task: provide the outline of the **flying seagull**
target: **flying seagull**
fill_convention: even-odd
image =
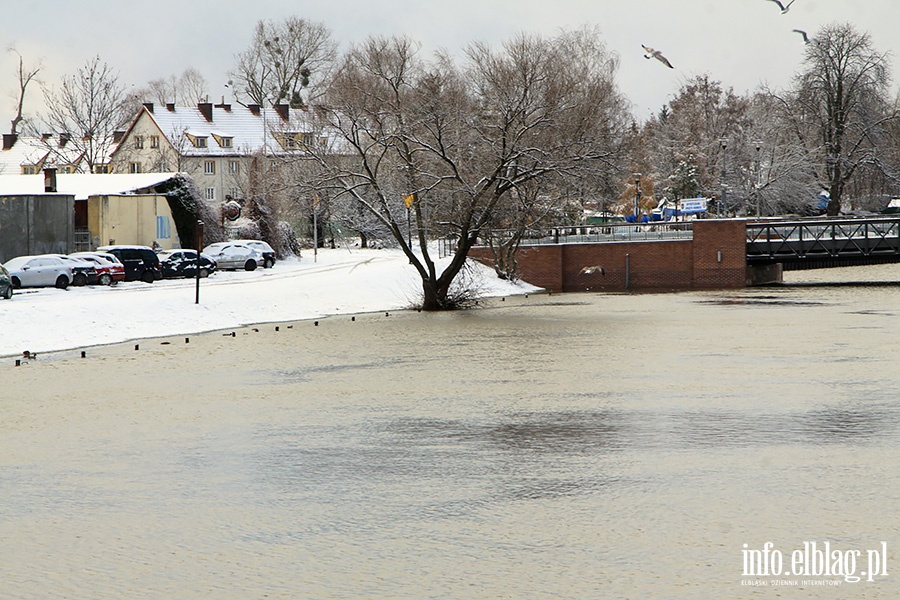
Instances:
[[[778,5],[781,10],[781,13],[784,14],[788,12],[790,7],[793,3],[796,0],[790,0],[786,5],[784,4],[779,0],[768,0],[774,2]]]
[[[810,41],[806,32],[802,30],[797,29],[793,29],[793,31],[801,35],[805,44],[809,44],[811,42]]]
[[[584,267],[580,272],[582,274],[588,275],[598,273],[601,275],[605,275],[605,270],[602,266],[597,265],[593,266]]]
[[[642,44],[642,46],[646,53],[644,56],[646,59],[655,58],[670,68],[674,68],[667,58],[663,56],[661,52],[652,48]]]

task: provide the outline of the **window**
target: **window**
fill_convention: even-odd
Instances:
[[[109,172],[109,165],[105,164],[96,164],[98,165],[94,165],[94,173],[97,174],[108,174]]]
[[[240,190],[237,188],[231,188],[230,193],[231,191],[231,198],[234,199],[239,197]]]
[[[154,149],[158,149],[159,147],[159,136],[157,135],[151,135],[150,138],[150,147]]]
[[[22,171],[24,175],[29,175],[36,174],[37,172],[37,167],[36,167],[32,165],[27,165],[22,167]]]
[[[235,174],[239,173],[239,162],[235,160],[231,160],[233,161],[229,161],[229,171],[231,174]]]
[[[232,148],[233,146],[232,138],[230,137],[223,137],[221,140],[221,147],[226,148]]]
[[[216,199],[215,188],[211,187],[206,189],[206,199],[209,201],[213,201]]]
[[[140,163],[136,162],[131,162],[133,163],[129,163],[128,170],[128,172],[134,174],[141,173],[141,167]]]
[[[144,147],[144,137],[137,134],[134,138],[134,144],[135,148],[139,149],[143,149]]]
[[[216,171],[215,170],[215,161],[205,161],[204,166],[204,170],[205,174],[210,175],[214,175]]]
[[[303,145],[308,148],[314,144],[315,137],[313,133],[303,133],[302,135]]]
[[[207,138],[205,137],[196,137],[195,140],[195,146],[199,148],[206,148],[207,146]]]

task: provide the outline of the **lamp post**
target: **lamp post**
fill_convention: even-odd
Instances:
[[[721,187],[721,193],[719,206],[717,206],[717,216],[721,216],[721,211],[724,210],[727,217],[727,199],[726,176],[727,175],[726,164],[727,139],[722,138],[719,140],[722,151],[722,156]]]
[[[201,255],[201,251],[203,246],[204,228],[204,221],[198,220],[196,224],[196,261],[195,284],[195,304],[200,304]]]
[[[635,222],[640,224],[640,207],[641,189],[640,185],[641,179],[641,173],[637,172],[633,174],[635,181],[635,191],[634,208]]]
[[[756,154],[756,179],[754,191],[756,198],[756,214],[757,218],[761,217],[761,199],[759,194],[760,186],[761,164],[760,153],[763,142],[761,141],[755,142]]]

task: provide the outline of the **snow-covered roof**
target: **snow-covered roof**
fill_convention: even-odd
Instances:
[[[57,194],[74,195],[76,200],[83,200],[91,196],[131,194],[155,186],[171,179],[179,174],[171,173],[143,173],[139,174],[60,174],[56,175],[57,185]],[[0,175],[0,196],[27,195],[40,195],[45,194],[43,173],[36,175]]]
[[[47,134],[43,137],[18,136],[11,148],[0,151],[0,175],[11,175],[22,174],[22,166],[45,166],[76,165],[81,161],[83,152],[72,144],[60,140],[60,136],[56,134]]]
[[[151,110],[147,106],[142,114],[147,114],[184,156],[245,155],[260,151],[265,147],[267,153],[274,154],[298,150],[284,148],[280,142],[280,133],[310,133],[316,130],[312,113],[307,109],[294,109],[283,106],[279,109],[265,108],[252,109],[239,105],[216,104],[204,107],[213,118],[209,121],[200,107],[156,106]],[[186,134],[196,137],[209,137],[207,147],[194,147],[190,141],[180,139]],[[223,138],[232,138],[229,146],[220,146],[218,141]],[[287,113],[288,119],[282,117]]]

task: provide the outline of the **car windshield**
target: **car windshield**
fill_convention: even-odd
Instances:
[[[18,257],[8,260],[4,265],[8,270],[17,270],[30,261],[32,257]]]

